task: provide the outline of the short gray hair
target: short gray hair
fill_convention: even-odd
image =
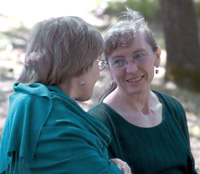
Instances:
[[[153,51],[156,51],[158,47],[153,35],[148,26],[142,15],[138,11],[134,11],[128,8],[126,8],[127,10],[118,14],[117,17],[118,22],[114,25],[107,29],[106,33],[104,37],[105,48],[104,53],[106,60],[107,58],[107,57],[111,55],[113,51],[119,47],[127,47],[131,45],[139,30],[140,31],[144,31],[145,35],[145,38],[147,42],[152,48]]]
[[[30,33],[26,51],[25,62],[23,70],[20,76],[17,81],[23,83],[42,83],[45,85],[56,85],[60,84],[65,80],[70,80],[71,77],[81,74],[89,68],[97,58],[98,56],[102,54],[104,47],[103,40],[101,34],[92,26],[79,17],[71,16],[67,16],[65,17],[51,18],[47,20],[42,21],[36,24],[32,29]]]

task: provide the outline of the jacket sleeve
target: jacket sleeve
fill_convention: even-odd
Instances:
[[[108,151],[110,159],[111,158],[119,158],[123,160],[127,159],[126,158],[124,154],[125,154],[123,150],[124,149],[119,137],[119,134],[114,122],[114,119],[112,118],[113,114],[111,110],[105,106],[99,103],[99,104],[95,106],[88,111],[89,114],[98,119],[104,124],[109,131],[111,138],[111,142],[108,147]]]
[[[71,137],[72,143],[70,143],[66,145],[68,150],[72,152],[67,159],[70,164],[69,166],[74,167],[69,171],[73,171],[72,174],[81,174],[79,173],[86,174],[121,174],[121,171],[109,161],[108,152],[106,147],[99,144],[99,147],[91,143],[85,137],[93,136],[88,134],[88,132],[85,132],[85,136],[83,132],[83,137],[73,136]],[[69,173],[71,173],[70,172],[66,172]]]
[[[38,172],[41,174],[47,174],[45,173],[52,174],[58,173],[77,174],[121,174],[121,171],[109,161],[109,158],[107,152],[107,148],[99,141],[98,137],[88,131],[69,123],[69,120],[60,120],[55,128],[48,126],[44,127],[42,132],[38,143],[38,147],[35,153],[35,157],[32,167],[33,174]],[[36,162],[38,157],[40,157],[40,163]]]

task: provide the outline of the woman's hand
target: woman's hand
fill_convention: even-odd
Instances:
[[[131,169],[127,163],[120,159],[116,158],[114,158],[110,159],[111,162],[121,170],[122,174],[132,174]]]

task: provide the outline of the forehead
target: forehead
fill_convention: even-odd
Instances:
[[[141,32],[138,32],[131,44],[127,47],[120,46],[115,49],[111,54],[109,57],[111,58],[117,56],[122,55],[127,56],[125,55],[133,54],[138,51],[142,51],[142,50],[147,52],[151,51],[151,47],[147,42],[145,38],[145,36],[144,32],[140,31]]]

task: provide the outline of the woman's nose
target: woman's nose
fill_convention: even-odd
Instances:
[[[132,73],[138,70],[137,64],[136,64],[131,60],[130,59],[127,63],[126,72],[130,72],[129,73],[131,72]]]

